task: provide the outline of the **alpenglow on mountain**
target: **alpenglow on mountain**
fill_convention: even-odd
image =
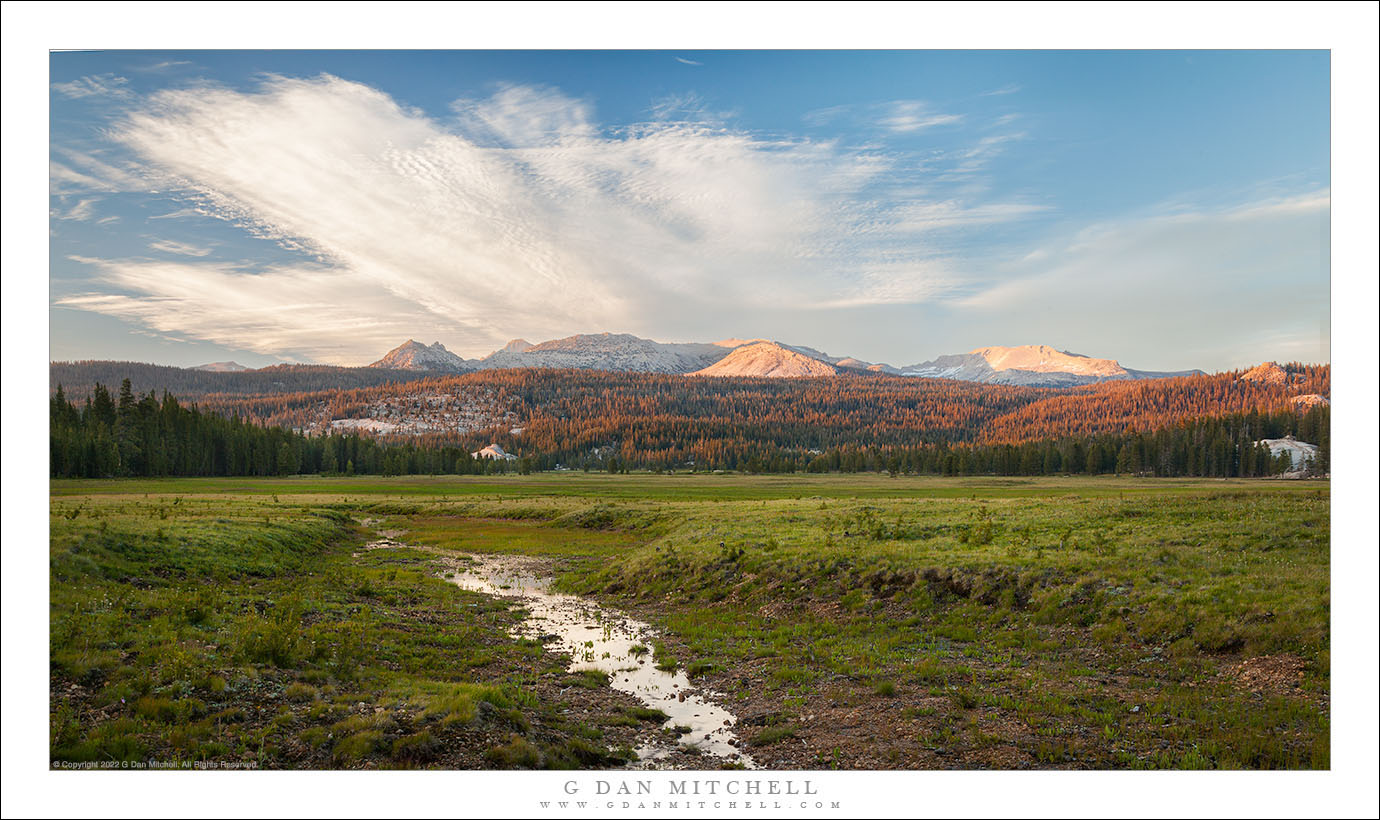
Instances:
[[[777,343],[762,341],[735,348],[727,355],[708,367],[688,374],[694,376],[796,378],[836,375],[839,371],[837,367],[820,359],[812,357]]]
[[[626,334],[580,334],[534,345],[517,338],[502,348],[479,359],[465,359],[447,350],[439,341],[429,346],[409,339],[369,367],[447,373],[513,368],[568,368],[724,377],[812,378],[848,372],[867,372],[919,378],[937,378],[1035,387],[1065,387],[1119,380],[1163,378],[1200,374],[1200,370],[1168,372],[1144,371],[1126,368],[1117,361],[1061,351],[1046,345],[992,346],[899,368],[846,356],[837,358],[812,348],[764,339],[731,339],[713,343],[663,343]]]
[[[930,361],[902,368],[899,374],[907,376],[952,379],[987,383],[1029,386],[1072,386],[1118,380],[1166,378],[1202,374],[1201,370],[1162,372],[1131,370],[1110,359],[1101,359],[1055,349],[1045,345],[1027,345],[1012,347],[997,346],[980,348],[967,353],[942,356]]]

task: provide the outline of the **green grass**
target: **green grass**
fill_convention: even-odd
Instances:
[[[196,498],[129,493],[54,500],[51,519],[50,588],[51,758],[61,762],[234,760],[271,768],[483,766],[487,739],[496,731],[524,737],[544,750],[537,764],[565,767],[621,753],[584,738],[573,752],[565,742],[582,727],[561,714],[564,704],[537,683],[564,670],[563,660],[508,636],[518,616],[504,602],[467,592],[438,579],[434,556],[412,551],[354,553],[362,542],[351,514],[337,505],[314,506],[261,497]]]
[[[766,746],[795,737],[797,733],[796,727],[788,724],[772,726],[763,729],[751,738],[749,742],[753,746]]]
[[[1329,763],[1329,492],[1325,482],[801,476],[548,474],[523,477],[206,479],[53,482],[51,562],[54,759],[126,759],[164,753],[194,759],[252,756],[270,766],[606,766],[623,754],[588,737],[536,689],[541,667],[578,689],[603,686],[591,676],[569,676],[537,647],[507,637],[508,607],[439,581],[425,552],[391,551],[353,556],[357,518],[405,532],[404,542],[448,550],[528,554],[552,561],[560,586],[630,612],[663,630],[651,662],[705,681],[733,703],[767,696],[800,712],[841,697],[893,707],[924,726],[912,734],[916,748],[975,754],[992,745],[1011,745],[1032,765],[1132,768],[1326,768]],[[1297,690],[1251,692],[1231,676],[1237,662],[1262,655],[1297,658],[1303,669]],[[769,750],[800,729],[783,723],[753,742]],[[470,757],[446,757],[458,738],[485,737]],[[382,707],[390,721],[333,728]],[[625,724],[629,713],[612,711],[603,726]],[[846,749],[824,762],[849,766]]]
[[[1056,497],[1073,492],[1086,497],[1118,496],[1125,491],[1159,497],[1202,492],[1205,487],[1246,489],[1252,492],[1296,492],[1284,482],[1263,482],[1247,479],[1136,479],[1107,476],[1066,478],[888,476],[872,473],[767,475],[683,473],[615,475],[575,472],[496,476],[319,477],[119,479],[57,479],[49,482],[53,496],[84,496],[89,494],[226,495],[264,496],[275,493],[284,498],[300,495],[315,499],[348,498],[364,501],[390,498],[416,501],[503,497],[510,500],[563,498],[632,501],[743,501],[814,497],[846,499],[899,499],[922,495],[933,498],[1025,498]]]

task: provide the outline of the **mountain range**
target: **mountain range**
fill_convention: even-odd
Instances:
[[[1114,360],[1061,351],[1045,345],[985,347],[903,367],[865,361],[852,357],[834,357],[812,348],[764,339],[730,339],[712,343],[663,343],[626,334],[580,334],[535,345],[518,338],[483,358],[465,359],[446,349],[439,341],[429,345],[411,339],[368,366],[397,370],[454,373],[513,368],[570,368],[719,377],[807,378],[834,375],[849,371],[875,372],[905,377],[936,378],[1022,386],[1063,387],[1122,380],[1161,378],[1201,374],[1200,370],[1163,372],[1129,369]]]
[[[190,369],[209,372],[243,372],[253,369],[233,361],[224,361],[222,362],[214,362],[196,366]]]
[[[1045,345],[1028,345],[1012,347],[984,347],[962,354],[948,355],[902,369],[900,375],[916,377],[944,378],[987,383],[1027,386],[1072,386],[1118,380],[1168,378],[1203,374],[1201,370],[1165,372],[1136,370],[1123,367],[1116,360],[1096,358],[1055,349]]]

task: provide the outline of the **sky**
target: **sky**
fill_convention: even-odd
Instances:
[[[588,332],[623,332],[667,342],[766,337],[899,367],[987,345],[1045,344],[1150,370],[1226,370],[1270,360],[1329,361],[1329,54],[1325,51],[945,51],[54,52],[50,58],[50,358],[148,361],[185,366],[230,359],[252,366],[289,362],[365,365],[410,337],[477,358],[520,336],[534,342]]]

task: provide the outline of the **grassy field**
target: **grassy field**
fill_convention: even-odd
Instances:
[[[399,540],[431,549],[528,555],[546,561],[562,587],[635,615],[663,630],[655,655],[721,694],[757,762],[776,768],[1326,768],[1329,764],[1329,488],[1324,482],[803,476],[547,474],[480,478],[319,478],[53,482],[51,488],[51,751],[54,762],[132,760],[244,762],[266,767],[552,767],[620,765],[658,716],[507,631],[523,612],[441,581],[430,552],[359,550],[376,529],[400,530]]]

